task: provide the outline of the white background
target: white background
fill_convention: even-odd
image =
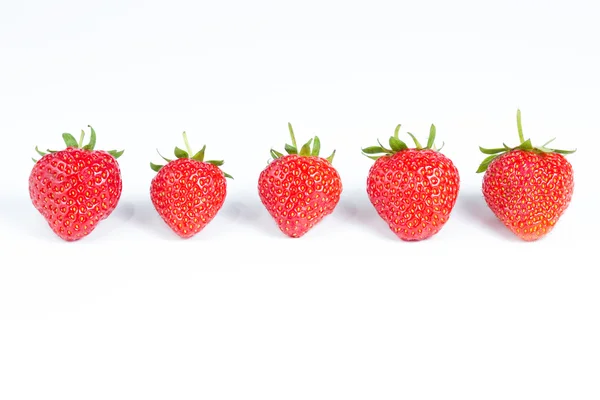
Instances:
[[[600,85],[599,8],[593,1],[416,2],[268,1],[36,1],[4,1],[0,6],[0,129],[3,167],[0,172],[0,399],[37,399],[600,399],[600,273],[598,269],[598,118]],[[364,185],[371,161],[360,154],[360,148],[388,138],[397,124],[424,139],[431,123],[436,123],[439,141],[461,171],[461,193],[450,220],[437,236],[419,243],[400,242],[368,203]],[[575,193],[571,205],[551,234],[536,243],[521,242],[494,218],[480,195],[479,146],[517,145],[516,108],[522,109],[525,134],[538,144],[556,136],[555,146],[579,149],[569,158],[575,169]],[[54,235],[29,201],[27,183],[35,148],[60,148],[62,132],[77,134],[90,123],[98,132],[98,149],[126,149],[120,161],[125,189],[117,210],[87,238],[68,244]],[[283,237],[260,203],[255,185],[272,147],[283,150],[289,120],[301,142],[319,134],[325,155],[337,148],[334,164],[342,176],[344,191],[336,212],[299,240]],[[207,157],[225,160],[224,170],[233,175],[224,207],[207,228],[190,240],[178,239],[156,215],[149,200],[150,161],[159,162],[156,149],[170,155],[185,129],[195,150],[207,143]]]

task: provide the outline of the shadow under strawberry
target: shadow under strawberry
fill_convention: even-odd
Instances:
[[[164,222],[157,213],[153,205],[149,199],[145,198],[136,200],[136,209],[132,219],[132,222],[141,228],[145,232],[150,232],[156,236],[164,240],[180,241],[180,237],[170,230],[164,230]]]
[[[341,197],[339,207],[339,217],[344,219],[345,223],[356,224],[360,226],[365,227],[379,235],[382,238],[397,242],[396,237],[383,220],[378,215],[376,211],[373,207],[364,191],[359,189],[349,189],[345,195]]]
[[[92,242],[98,240],[104,240],[114,235],[114,231],[124,226],[126,222],[130,221],[135,215],[135,207],[133,202],[121,200],[109,218],[102,224],[97,227],[93,236],[91,234],[87,240],[87,241]]]
[[[0,199],[0,224],[5,227],[10,227],[11,232],[20,235],[22,234],[30,238],[51,241],[55,243],[63,243],[66,242],[56,235],[51,234],[47,229],[47,222],[39,217],[38,215],[31,212],[29,199],[24,197],[16,197],[2,196]]]
[[[482,194],[478,193],[466,193],[459,195],[456,206],[457,214],[466,214],[469,221],[512,242],[522,242],[516,236],[506,229],[502,223],[487,206]]]
[[[264,213],[264,208],[261,202],[255,198],[249,196],[240,200],[235,200],[225,204],[222,211],[223,215],[229,219],[231,223],[237,223],[246,225],[273,239],[286,239],[277,230],[273,230],[273,222],[272,218]]]

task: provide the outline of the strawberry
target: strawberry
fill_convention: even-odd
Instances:
[[[201,150],[194,154],[190,147],[186,133],[182,132],[186,150],[175,147],[174,152],[177,159],[173,160],[160,156],[167,162],[165,166],[150,163],[151,168],[157,172],[151,183],[150,194],[151,200],[157,212],[168,226],[178,235],[182,238],[190,238],[202,230],[216,215],[223,205],[226,197],[226,178],[233,178],[228,174],[223,172],[219,167],[225,163],[221,161],[204,161],[206,146],[204,145]]]
[[[429,238],[440,231],[449,218],[456,201],[460,185],[459,173],[452,161],[436,149],[434,145],[436,129],[432,123],[426,148],[422,146],[414,135],[409,133],[417,148],[409,148],[398,136],[400,125],[396,127],[394,135],[389,140],[390,150],[382,145],[369,147],[362,149],[364,155],[375,160],[369,171],[367,181],[367,192],[370,200],[379,215],[399,238],[406,241],[417,241]]]
[[[90,234],[97,226],[100,221],[108,217],[117,206],[122,192],[122,182],[120,169],[117,160],[124,151],[110,151],[94,150],[96,142],[96,133],[92,127],[88,126],[91,130],[90,142],[83,146],[83,141],[85,134],[82,130],[79,142],[69,133],[62,134],[67,149],[56,151],[49,150],[45,152],[35,149],[41,157],[39,161],[34,159],[35,164],[29,176],[29,192],[32,203],[47,221],[51,229],[61,238],[67,241],[76,241]]]
[[[316,136],[298,149],[294,133],[291,124],[288,124],[292,144],[285,144],[286,155],[272,149],[270,153],[273,159],[260,174],[258,182],[258,191],[262,203],[284,234],[293,238],[299,238],[305,234],[325,217],[333,212],[339,201],[343,189],[341,179],[337,171],[331,164],[336,150],[327,158],[319,157],[320,149],[320,139]]]
[[[524,140],[521,119],[521,112],[517,109],[517,125],[520,142],[518,146],[511,148],[504,144],[502,148],[480,148],[481,152],[487,155],[476,172],[485,172],[483,179],[482,190],[486,203],[499,220],[524,241],[533,241],[541,238],[550,232],[569,205],[572,197],[574,185],[572,166],[563,155],[575,152],[575,150],[560,150],[546,147],[553,139],[538,147],[533,146],[530,139]]]

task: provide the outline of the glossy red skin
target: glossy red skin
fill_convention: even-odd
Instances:
[[[513,150],[494,159],[489,165],[484,175],[482,189],[485,201],[493,212],[512,232],[525,241],[534,241],[548,234],[553,228],[570,203],[574,187],[573,170],[571,165],[563,155],[552,153],[547,154],[530,151]]]
[[[72,148],[45,155],[34,165],[29,178],[29,189],[30,197],[34,206],[47,221],[52,230],[60,237],[67,241],[76,241],[90,234],[96,227],[100,221],[108,217],[116,207],[120,198],[122,190],[122,182],[120,170],[117,160],[107,152],[99,150],[90,151]]]
[[[170,161],[158,171],[151,183],[150,194],[152,203],[160,216],[174,232],[182,238],[191,238],[207,226],[214,218],[223,205],[226,197],[227,189],[226,179],[222,171],[216,166],[209,163],[185,158]]]
[[[367,180],[367,192],[370,200],[380,216],[400,239],[407,241],[417,241],[427,239],[439,232],[447,221],[456,202],[460,186],[460,180],[458,171],[450,159],[437,151],[409,149],[401,151],[389,156],[380,157],[372,166],[369,172]]]
[[[260,174],[258,184],[259,197],[265,207],[276,222],[280,230],[286,235],[293,238],[298,238],[303,236],[326,216],[333,212],[339,201],[343,188],[339,174],[329,161],[324,158],[312,156],[286,155],[271,162]]]

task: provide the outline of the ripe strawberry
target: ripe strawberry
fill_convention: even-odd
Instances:
[[[121,196],[122,184],[120,169],[116,159],[123,154],[123,151],[108,151],[94,150],[97,135],[90,125],[91,133],[89,144],[82,146],[85,134],[82,130],[79,142],[69,133],[63,133],[63,139],[67,147],[63,150],[42,152],[36,147],[35,149],[41,157],[39,161],[32,159],[35,163],[29,178],[29,193],[34,206],[46,220],[51,228],[58,236],[67,241],[73,241],[83,238],[92,232],[100,221],[108,217],[116,207]]]
[[[431,125],[427,146],[423,148],[414,135],[410,134],[417,148],[410,148],[397,137],[401,125],[397,125],[393,136],[389,140],[390,150],[382,145],[364,148],[363,152],[367,157],[376,160],[370,169],[367,180],[367,192],[371,202],[382,219],[387,222],[391,230],[401,239],[407,241],[417,241],[429,238],[438,232],[448,220],[456,201],[460,185],[459,173],[451,160],[439,152],[434,146],[436,131],[435,126]]]
[[[299,151],[291,124],[288,124],[292,145],[285,144],[286,155],[271,149],[270,153],[274,160],[261,172],[258,182],[258,191],[262,203],[285,235],[294,238],[301,237],[325,217],[333,212],[339,201],[343,187],[338,171],[331,165],[335,151],[327,158],[319,158],[320,146],[320,140],[316,136],[301,147]]]
[[[152,203],[160,216],[173,231],[182,238],[190,238],[202,230],[216,215],[221,208],[226,198],[226,178],[233,178],[228,174],[223,172],[219,167],[225,163],[221,161],[204,161],[206,145],[195,154],[191,150],[185,131],[183,137],[187,152],[175,146],[174,152],[177,159],[171,160],[161,156],[167,163],[163,166],[150,163],[151,168],[157,172],[151,183],[150,194]]]
[[[518,146],[511,148],[505,145],[501,148],[488,149],[480,147],[481,152],[487,155],[476,173],[484,173],[482,189],[485,200],[491,210],[512,232],[525,241],[534,241],[544,236],[551,231],[570,203],[572,197],[574,185],[572,166],[563,155],[575,152],[575,150],[559,150],[545,147],[555,139],[552,139],[540,147],[534,147],[529,139],[525,140],[523,135],[520,110],[517,110],[517,124],[520,141]]]

